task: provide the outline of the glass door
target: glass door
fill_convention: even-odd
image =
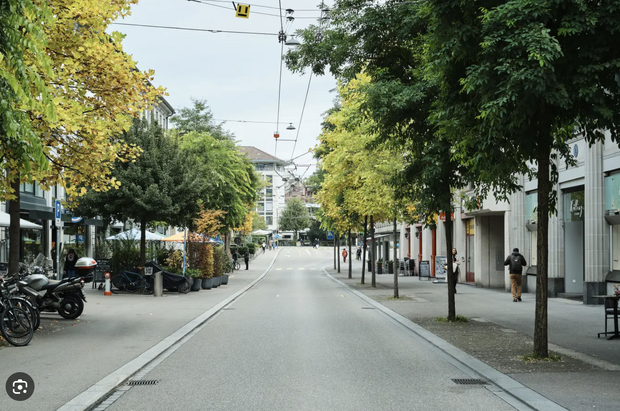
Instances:
[[[475,219],[472,218],[465,221],[466,227],[466,256],[465,254],[466,262],[466,275],[465,282],[475,282],[474,265],[474,252],[475,248],[474,235],[474,223]]]

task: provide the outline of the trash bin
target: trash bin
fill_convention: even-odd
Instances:
[[[409,275],[415,275],[415,260],[411,258],[410,260],[409,258],[409,270],[411,274]]]
[[[368,272],[372,272],[372,261],[370,260],[368,260]]]

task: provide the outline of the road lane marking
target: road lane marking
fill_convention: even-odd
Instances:
[[[274,270],[278,271],[282,270],[282,268],[277,268]]]
[[[305,268],[298,268],[301,270],[305,270]]]

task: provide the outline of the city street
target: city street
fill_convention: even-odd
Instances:
[[[132,387],[109,406],[109,410],[191,409],[234,410],[397,410],[406,409],[443,410],[448,409],[471,410],[508,410],[513,408],[485,387],[478,385],[457,385],[452,379],[471,379],[469,372],[454,365],[446,355],[370,306],[322,274],[321,267],[329,264],[332,258],[331,249],[283,248],[269,273],[262,281],[201,328],[199,332],[151,371],[139,374],[143,380],[157,380],[158,384]]]

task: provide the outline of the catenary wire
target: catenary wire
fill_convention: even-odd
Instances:
[[[167,29],[176,30],[195,31],[216,33],[240,34],[259,35],[274,36],[278,36],[278,33],[251,32],[237,31],[223,30],[211,29],[193,28],[173,26],[149,25],[145,24],[123,23],[113,22],[109,24],[127,26],[150,28]]]
[[[214,4],[209,1],[192,0],[188,0],[188,1],[197,3],[209,6],[225,9],[230,10],[231,8],[226,6],[222,6],[217,4]],[[276,14],[266,13],[253,11],[252,14],[262,15],[274,17],[282,17]],[[316,19],[319,17],[297,17],[295,18],[304,19]]]
[[[279,10],[279,7],[261,5],[257,4],[247,3],[245,4],[254,7],[270,9]],[[318,10],[316,9],[296,9],[293,11],[298,12],[315,12]],[[208,0],[209,2],[222,3],[230,3],[230,0]],[[193,0],[187,0],[190,1],[195,2],[199,2],[201,1]]]
[[[311,83],[312,75],[312,71],[311,73],[310,71],[308,84],[301,113],[300,118],[297,129],[297,131],[293,148],[291,156],[291,160],[293,158],[301,127],[305,109]]]

